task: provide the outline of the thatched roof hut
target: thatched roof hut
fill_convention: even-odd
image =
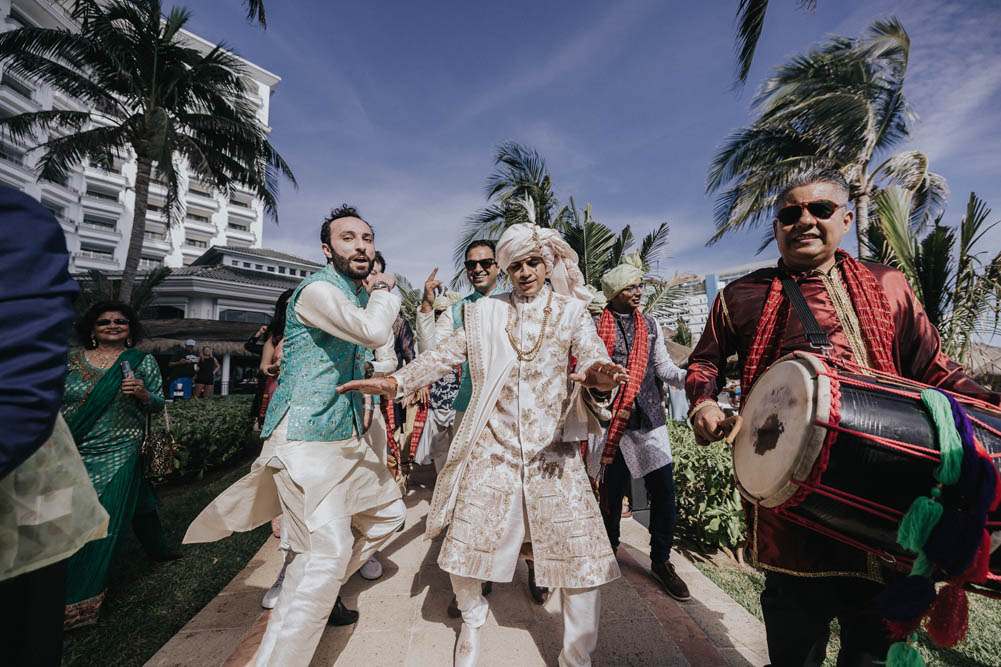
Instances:
[[[229,354],[236,357],[254,357],[242,347],[250,336],[258,330],[261,325],[253,323],[198,319],[168,319],[164,320],[151,320],[143,323],[148,337],[138,345],[139,349],[161,354],[168,353],[184,345],[185,340],[194,339],[199,347],[206,345],[211,347],[216,355]]]

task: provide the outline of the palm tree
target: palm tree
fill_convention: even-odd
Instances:
[[[116,300],[119,290],[120,281],[110,279],[102,272],[92,268],[84,276],[77,279],[81,289],[79,295],[74,304],[76,312],[78,318],[84,314],[91,306],[99,302]],[[154,289],[164,281],[171,273],[171,269],[166,267],[159,267],[150,271],[136,283],[128,302],[136,312],[140,314],[153,303]]]
[[[402,304],[400,314],[416,331],[416,314],[421,304],[423,296],[423,290],[415,287],[410,283],[406,277],[401,274],[394,274],[397,288],[402,298]]]
[[[900,269],[904,273],[932,322],[940,331],[944,352],[962,364],[968,363],[974,339],[977,335],[989,336],[998,332],[1001,312],[1001,251],[985,261],[983,252],[974,248],[990,229],[1001,222],[986,224],[991,211],[973,192],[969,197],[965,215],[957,229],[943,226],[941,215],[922,239],[911,222],[912,194],[903,188],[891,186],[878,193],[874,199],[879,231],[871,234],[874,250],[884,260]]]
[[[673,341],[681,345],[688,347],[693,346],[693,335],[687,323],[680,314],[677,318],[675,328],[675,332],[671,337]]]
[[[743,84],[746,80],[761,33],[768,4],[768,0],[738,0],[737,13],[737,43],[738,59],[737,84]],[[815,11],[818,0],[798,0],[801,9],[805,11]]]
[[[263,0],[244,0],[244,3],[247,7],[247,19],[250,21],[257,21],[262,28],[266,28],[266,21],[265,10]]]
[[[0,60],[13,72],[48,85],[100,113],[54,109],[16,115],[0,120],[0,126],[16,140],[40,141],[34,148],[44,151],[38,163],[40,179],[59,180],[85,157],[105,163],[132,151],[137,165],[133,222],[119,296],[127,302],[132,292],[143,240],[150,182],[153,171],[167,189],[166,203],[171,222],[180,220],[184,208],[178,195],[180,162],[197,178],[226,194],[238,183],[254,189],[267,214],[277,220],[278,175],[296,183],[290,168],[268,141],[268,129],[256,119],[254,108],[246,101],[245,69],[240,60],[221,45],[204,54],[189,45],[180,32],[191,16],[186,9],[175,7],[163,18],[161,0],[78,0],[75,13],[82,25],[79,33],[30,26],[0,34]]]
[[[732,132],[716,154],[708,174],[707,193],[718,193],[714,214],[716,231],[708,243],[713,244],[729,232],[759,223],[770,214],[777,191],[802,171],[823,165],[840,169],[850,184],[850,197],[855,205],[859,254],[864,252],[871,198],[884,184],[898,184],[914,192],[912,216],[921,222],[933,218],[943,206],[948,193],[944,178],[929,171],[927,156],[913,150],[889,155],[891,148],[908,137],[915,118],[903,93],[910,46],[909,36],[896,18],[874,22],[863,38],[832,37],[829,42],[777,68],[762,87],[752,104],[761,114],[749,127]]]
[[[527,196],[534,202],[536,224],[545,227],[556,227],[569,212],[569,208],[560,204],[553,190],[551,177],[545,162],[537,150],[529,148],[515,142],[506,142],[498,146],[495,156],[495,170],[488,178],[486,191],[489,204],[466,221],[454,252],[454,259],[457,266],[463,261],[466,246],[473,240],[481,238],[499,238],[504,229],[511,225],[529,221],[525,209],[518,201]]]

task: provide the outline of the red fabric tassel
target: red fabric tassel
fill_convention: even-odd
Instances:
[[[985,583],[989,572],[990,548],[991,540],[988,532],[984,530],[979,548],[969,569],[960,578],[961,582]]]
[[[950,583],[940,590],[926,622],[925,628],[929,636],[937,645],[948,648],[958,645],[966,636],[968,628],[969,608],[967,595],[962,586]]]

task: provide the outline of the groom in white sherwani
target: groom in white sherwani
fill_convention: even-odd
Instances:
[[[531,544],[538,585],[561,589],[565,634],[558,664],[573,667],[591,665],[590,655],[596,646],[600,601],[598,586],[620,576],[577,445],[600,428],[594,415],[608,404],[616,387],[626,379],[626,369],[612,363],[587,311],[588,293],[577,265],[577,256],[556,230],[518,223],[505,231],[497,246],[496,259],[513,283],[513,293],[487,297],[465,305],[462,329],[388,378],[352,381],[337,388],[342,392],[353,391],[399,397],[411,394],[468,361],[473,396],[436,484],[427,523],[427,539],[448,528],[437,563],[449,573],[464,622],[455,649],[455,666],[474,666],[489,605],[481,593],[482,581],[510,582],[525,542]]]

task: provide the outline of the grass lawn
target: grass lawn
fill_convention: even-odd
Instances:
[[[1001,663],[1001,602],[971,594],[969,632],[966,640],[955,649],[944,649],[934,646],[925,634],[921,634],[919,649],[928,666],[969,667],[995,667]],[[695,566],[707,577],[758,618],[762,619],[759,595],[764,586],[764,574],[749,568],[722,567],[709,562],[693,559]],[[832,623],[832,635],[825,667],[834,667],[839,646],[837,620]]]
[[[220,542],[179,546],[183,558],[167,563],[154,563],[148,559],[131,531],[123,537],[110,574],[109,586],[98,626],[66,633],[64,641],[63,666],[134,666],[143,664],[226,585],[246,564],[267,538],[270,527],[266,525],[248,533],[238,533]],[[190,521],[219,493],[249,470],[249,460],[235,468],[208,475],[203,480],[165,489],[161,492],[160,517],[171,544],[178,546]]]

